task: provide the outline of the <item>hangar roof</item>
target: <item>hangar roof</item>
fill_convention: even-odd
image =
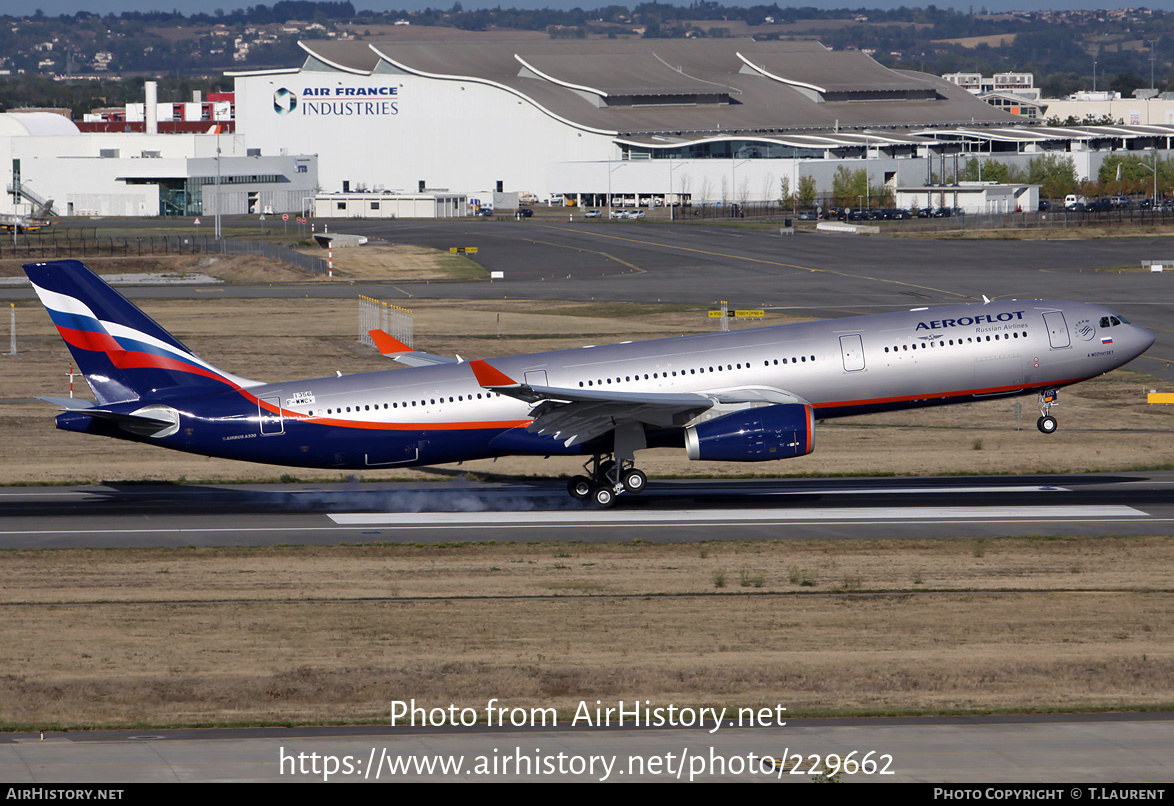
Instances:
[[[657,134],[679,135],[799,132],[803,130],[852,130],[922,126],[1015,126],[1024,120],[982,102],[960,87],[928,74],[890,70],[859,51],[832,51],[815,41],[758,41],[732,38],[705,40],[664,39],[520,42],[486,41],[432,42],[372,41],[312,41],[299,43],[309,56],[304,69],[332,69],[354,74],[401,72],[445,80],[461,80],[497,86],[520,97],[572,125],[602,133],[634,136]]]
[[[0,114],[0,135],[7,136],[70,135],[75,135],[81,133],[78,128],[68,117],[50,112],[9,112]]]

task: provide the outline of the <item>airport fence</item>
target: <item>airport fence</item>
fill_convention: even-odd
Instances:
[[[1174,225],[1174,210],[1150,210],[1120,209],[1101,211],[1073,211],[1060,209],[1047,211],[988,214],[968,214],[937,218],[919,218],[906,221],[892,222],[888,226],[905,231],[927,232],[969,230],[1023,229],[1056,229],[1090,227]]]
[[[55,233],[51,235],[18,236],[15,243],[0,237],[0,259],[16,259],[31,261],[69,258],[212,254],[259,255],[286,263],[313,274],[326,275],[329,267],[325,260],[301,253],[282,245],[268,242],[237,239],[217,239],[212,235],[194,236],[169,235],[147,236],[108,236],[79,234],[62,237]]]

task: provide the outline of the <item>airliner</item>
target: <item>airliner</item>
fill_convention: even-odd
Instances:
[[[757,462],[799,457],[813,452],[816,420],[1037,393],[1040,407],[1039,432],[1053,434],[1058,426],[1050,412],[1060,389],[1120,367],[1143,353],[1154,341],[1153,334],[1103,305],[1036,300],[988,301],[970,304],[475,360],[416,351],[382,331],[371,331],[381,352],[408,368],[269,384],[239,377],[208,364],[78,261],[64,260],[25,265],[29,278],[93,392],[95,400],[43,398],[61,409],[55,421],[60,429],[135,441],[202,455],[299,467],[382,470],[512,455],[583,455],[585,472],[568,481],[570,495],[605,508],[646,488],[646,475],[636,467],[635,452],[650,447],[683,447],[691,460]]]

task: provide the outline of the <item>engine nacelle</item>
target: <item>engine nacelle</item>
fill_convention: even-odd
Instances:
[[[792,403],[749,408],[695,424],[686,428],[685,439],[688,458],[692,460],[719,461],[763,461],[797,457],[813,452],[814,413],[811,404]]]

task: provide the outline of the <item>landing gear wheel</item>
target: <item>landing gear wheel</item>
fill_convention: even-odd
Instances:
[[[1046,434],[1054,434],[1058,426],[1056,419],[1050,416],[1041,416],[1037,421],[1037,427],[1040,432]]]
[[[590,497],[591,493],[592,485],[591,479],[582,475],[578,475],[571,478],[567,484],[567,488],[570,495],[577,500],[585,500]]]
[[[647,482],[646,474],[637,469],[633,468],[625,472],[622,479],[623,486],[626,491],[633,494],[640,493],[645,489]]]
[[[601,509],[607,509],[614,506],[616,498],[613,489],[608,486],[598,486],[592,492],[591,497],[597,507]]]

